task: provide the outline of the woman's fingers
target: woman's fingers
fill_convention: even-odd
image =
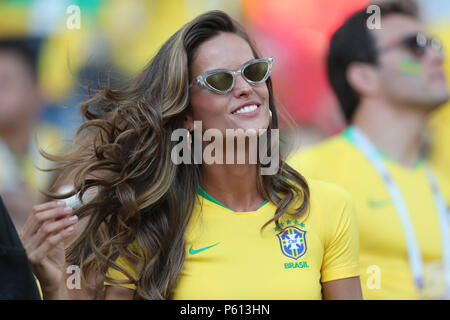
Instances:
[[[58,233],[52,234],[45,239],[38,247],[33,250],[28,254],[28,258],[33,265],[41,263],[44,258],[48,256],[49,251],[62,242],[64,242],[64,239],[68,237],[73,233],[75,229],[73,225],[59,231]]]
[[[73,209],[70,207],[66,207],[62,206],[64,207],[58,207],[37,213],[35,216],[37,223],[42,225],[43,224],[49,222],[47,221],[57,220],[66,217],[72,213]]]
[[[38,222],[36,219],[36,214],[44,210],[60,207],[64,206],[62,202],[56,201],[51,201],[53,202],[49,202],[42,204],[33,206],[32,211],[27,220],[23,228],[21,234],[22,232],[25,236],[33,233],[36,229],[36,224],[38,224]]]
[[[32,213],[28,220],[24,229],[24,233],[29,234],[27,235],[34,234],[41,226],[49,221],[59,219],[69,215],[74,211],[71,207],[66,207],[64,203],[53,202],[49,202],[38,206],[33,207]]]
[[[77,216],[68,217],[73,211],[71,207],[66,207],[64,202],[57,201],[53,201],[34,206],[30,215],[20,235],[22,242],[28,254],[33,257],[40,256],[47,254],[39,248],[47,241],[51,242],[55,240],[55,235],[60,234],[66,234],[70,235],[74,229],[74,225],[79,221]],[[69,229],[64,233],[62,230]],[[32,259],[36,262],[36,257]]]
[[[50,201],[52,202],[47,202],[45,203],[33,206],[32,213],[36,214],[37,213],[51,209],[58,207],[63,207],[65,206],[65,202],[63,201]]]
[[[51,236],[56,233],[58,233],[63,229],[65,229],[71,226],[75,226],[78,221],[78,216],[71,216],[65,218],[53,221],[49,221],[43,224],[42,225],[35,234],[32,235],[27,243],[26,250],[33,250],[39,246],[40,246],[43,241]]]

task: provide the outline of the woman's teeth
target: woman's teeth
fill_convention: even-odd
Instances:
[[[235,114],[246,113],[251,112],[257,109],[259,107],[256,105],[248,105],[250,106],[246,106],[242,108],[241,108],[234,112],[232,113]]]

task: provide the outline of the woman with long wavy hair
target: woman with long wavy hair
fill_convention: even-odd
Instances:
[[[358,237],[352,202],[347,194],[336,186],[306,179],[275,155],[273,133],[278,129],[278,117],[273,95],[270,75],[274,62],[273,58],[260,56],[239,24],[223,12],[213,11],[201,15],[184,26],[167,41],[138,77],[124,90],[103,89],[82,105],[82,114],[88,119],[80,128],[71,150],[62,156],[46,155],[58,164],[58,169],[70,171],[74,184],[73,192],[62,196],[53,194],[53,198],[59,199],[96,190],[90,200],[74,211],[57,201],[34,207],[22,236],[30,260],[42,287],[44,298],[68,298],[62,271],[64,264],[80,264],[86,279],[95,284],[95,297],[110,299],[360,299]],[[245,146],[245,161],[240,163],[195,161],[195,151],[204,152],[208,147],[207,139],[195,139],[211,129],[216,130],[215,142],[220,142],[227,154],[236,148],[225,143],[231,131],[263,132],[256,135],[258,141],[267,133],[266,145]],[[262,174],[268,163],[248,161],[254,152],[261,152],[264,147],[277,168],[272,174]],[[79,230],[78,234],[64,253],[63,241]],[[175,153],[191,161],[178,162]],[[213,156],[225,158],[217,147]],[[188,148],[179,149],[181,139]],[[83,228],[77,227],[80,220],[85,221]],[[179,140],[172,137],[181,130]]]

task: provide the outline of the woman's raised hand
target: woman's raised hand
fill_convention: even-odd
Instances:
[[[24,227],[20,233],[20,237],[25,249],[35,275],[39,280],[44,298],[64,298],[66,294],[64,279],[65,273],[65,259],[64,240],[74,234],[78,220],[77,216],[71,216],[73,209],[61,201],[54,201],[34,206],[31,213],[26,222]]]

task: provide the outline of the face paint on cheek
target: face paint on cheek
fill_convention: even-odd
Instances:
[[[420,76],[422,72],[422,68],[420,62],[418,62],[414,60],[403,58],[399,63],[397,69],[398,70],[400,74],[407,76],[415,77]]]

